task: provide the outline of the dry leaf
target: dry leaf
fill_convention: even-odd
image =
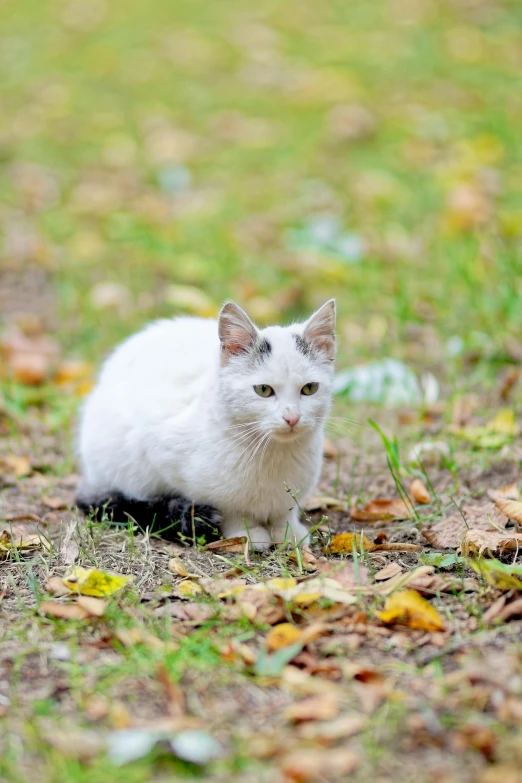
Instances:
[[[189,579],[187,579],[177,584],[176,591],[179,597],[186,598],[194,597],[195,595],[199,595],[203,593],[203,587],[199,584]]]
[[[70,499],[65,498],[57,496],[43,496],[41,500],[42,504],[49,508],[53,510],[62,510],[67,508],[70,503]]]
[[[245,535],[228,539],[219,540],[211,543],[206,546],[206,550],[220,553],[224,552],[229,553],[243,553],[248,539]]]
[[[517,500],[505,499],[500,498],[496,500],[496,506],[504,515],[522,525],[522,502]]]
[[[114,630],[112,635],[125,647],[132,647],[138,644],[142,644],[152,650],[163,650],[165,646],[164,642],[156,636],[139,627],[125,628],[121,627]]]
[[[474,579],[469,578],[465,579],[438,574],[433,574],[414,578],[408,583],[408,587],[424,595],[432,596],[442,592],[473,592],[479,588],[478,582]]]
[[[302,630],[298,628],[290,623],[282,623],[271,628],[266,637],[266,644],[269,650],[277,650],[281,648],[290,646],[301,641],[302,634]]]
[[[323,445],[323,456],[328,459],[336,459],[339,455],[339,450],[335,444],[329,439],[325,438]]]
[[[494,530],[495,526],[505,527],[506,519],[491,501],[481,505],[467,505],[447,518],[429,528],[425,528],[420,531],[431,545],[438,549],[451,548],[456,549],[460,545],[463,534],[470,529],[489,531]]]
[[[406,542],[383,542],[385,543],[373,544],[369,551],[374,552],[384,551],[386,552],[399,551],[403,552],[406,551],[421,552],[423,547],[419,545]]]
[[[163,605],[154,610],[154,616],[166,617],[168,616],[181,621],[186,621],[191,623],[195,626],[200,625],[207,621],[216,615],[216,609],[208,604],[189,602],[171,602]]]
[[[411,484],[409,488],[409,493],[417,503],[422,504],[427,504],[431,502],[431,496],[427,489],[423,483],[419,478],[416,478]]]
[[[307,511],[317,511],[321,510],[328,511],[348,511],[348,502],[328,496],[312,496],[305,501],[304,508]]]
[[[516,481],[515,483],[496,489],[488,489],[487,493],[491,500],[496,501],[505,499],[506,500],[512,500],[516,501],[520,500],[520,492],[519,485]]]
[[[76,603],[61,603],[54,601],[45,601],[40,604],[39,611],[45,615],[61,619],[72,620],[85,620],[90,616],[90,612],[85,608]]]
[[[352,553],[354,548],[359,552],[362,544],[363,550],[370,550],[373,546],[369,539],[362,535],[357,533],[342,533],[334,536],[328,546],[324,548],[326,552],[337,554]]]
[[[35,534],[22,535],[14,534],[11,531],[5,530],[0,534],[0,561],[9,558],[15,552],[30,552],[44,549],[49,551],[50,547],[49,542],[40,536]]]
[[[99,598],[89,596],[79,595],[76,601],[77,605],[88,612],[89,616],[101,617],[105,613],[107,606],[107,602]]]
[[[332,719],[338,715],[340,707],[338,699],[332,694],[325,694],[312,696],[292,704],[285,710],[284,715],[287,720],[296,723]]]
[[[29,458],[25,456],[20,457],[14,455],[0,456],[0,474],[12,474],[18,478],[28,475],[31,471],[31,464]]]
[[[72,592],[95,597],[104,597],[109,596],[117,592],[127,585],[132,580],[133,576],[124,576],[100,571],[96,569],[86,569],[78,567],[74,567],[63,579],[65,586],[69,588]]]
[[[287,780],[293,783],[311,783],[316,781],[330,778],[346,780],[346,776],[355,770],[359,760],[357,755],[351,750],[342,748],[323,750],[311,748],[302,748],[291,751],[282,757],[280,767]]]
[[[64,538],[60,547],[60,555],[62,562],[66,565],[72,565],[79,555],[79,544],[75,537],[78,522],[74,521],[68,525],[64,535]]]
[[[402,569],[397,563],[391,562],[373,576],[376,581],[382,581],[387,580],[402,573]]]
[[[476,560],[471,559],[468,562],[475,572],[482,576],[488,583],[501,590],[507,591],[514,589],[519,591],[522,590],[522,580],[518,574],[513,571],[514,567],[494,559],[489,560],[484,558],[480,558]]]
[[[190,575],[182,561],[178,557],[174,557],[169,560],[167,567],[169,571],[174,574],[178,576],[185,577],[189,577],[194,575]]]
[[[319,723],[311,722],[304,723],[298,730],[298,735],[301,739],[327,744],[346,739],[359,733],[365,729],[367,725],[367,719],[361,715],[353,714],[351,715],[341,715],[333,720],[323,721]]]
[[[460,551],[463,556],[470,556],[486,554],[490,556],[494,554],[501,553],[505,551],[516,550],[522,548],[522,533],[500,533],[496,531],[485,531],[472,529],[466,531],[463,536],[461,542]],[[512,503],[515,501],[506,501]]]
[[[308,571],[316,571],[318,561],[311,551],[306,545],[297,550],[293,550],[288,554],[289,559],[297,563],[301,562],[304,569]]]
[[[367,568],[359,563],[356,569],[354,562],[343,562],[327,561],[318,564],[318,570],[323,576],[328,577],[338,583],[338,585],[344,589],[352,590],[360,585],[364,585],[369,583],[369,573]]]
[[[392,521],[396,519],[407,519],[411,518],[411,511],[402,499],[392,499],[378,498],[371,501],[361,508],[352,507],[350,510],[350,516],[352,520],[359,522],[365,522]]]
[[[52,594],[57,596],[70,595],[71,591],[64,584],[62,578],[56,576],[52,576],[47,580],[45,587],[46,591]]]
[[[382,595],[388,595],[397,590],[401,590],[415,580],[432,574],[434,570],[434,566],[419,566],[411,571],[404,573],[400,573],[395,576],[388,579],[375,585],[375,589]]]
[[[445,624],[442,618],[434,607],[414,590],[405,590],[394,594],[387,599],[383,611],[378,613],[378,617],[386,624],[399,622],[413,629],[419,629],[427,631],[445,631]]]

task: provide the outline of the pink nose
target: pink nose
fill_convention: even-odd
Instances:
[[[292,428],[296,425],[300,418],[301,417],[297,414],[293,414],[295,415],[287,415],[283,416],[284,419],[287,424]]]

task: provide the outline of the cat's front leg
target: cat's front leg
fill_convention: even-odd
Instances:
[[[310,544],[310,535],[308,529],[299,521],[299,511],[297,507],[292,507],[285,515],[278,519],[271,520],[269,527],[269,532],[274,543],[289,543],[295,546],[296,544],[301,546]]]
[[[273,543],[269,532],[265,527],[259,526],[242,518],[230,518],[224,520],[221,524],[221,530],[225,538],[232,538],[246,535],[249,539],[254,550],[261,551],[268,549]]]

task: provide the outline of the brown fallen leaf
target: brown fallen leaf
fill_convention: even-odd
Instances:
[[[46,591],[54,595],[58,596],[71,595],[71,591],[64,585],[63,581],[60,577],[56,576],[51,576],[46,583],[45,587]]]
[[[0,535],[0,561],[7,559],[17,553],[30,552],[40,550],[50,550],[50,544],[48,540],[37,534],[26,534],[19,532],[4,530]]]
[[[498,620],[501,622],[505,622],[515,616],[522,616],[522,598],[519,598],[506,605],[498,614]]]
[[[308,571],[313,571],[317,570],[317,559],[306,545],[296,550],[291,551],[288,556],[290,560],[299,563],[299,557],[301,561],[304,569]]]
[[[499,498],[495,501],[497,507],[506,517],[515,521],[520,524],[522,524],[522,501]]]
[[[76,537],[77,529],[77,521],[75,520],[68,525],[65,532],[63,540],[60,546],[60,555],[62,562],[66,565],[71,565],[75,562],[79,555],[79,544]]]
[[[232,538],[220,540],[212,542],[205,547],[207,551],[222,553],[222,552],[233,553],[243,553],[245,550],[245,546],[248,540],[246,536],[240,536]]]
[[[335,444],[330,440],[326,438],[323,445],[323,456],[328,459],[336,459],[339,455],[339,450]]]
[[[183,562],[178,557],[174,557],[169,560],[167,567],[170,572],[178,576],[189,578],[199,578],[194,574],[190,574],[187,569]]]
[[[66,509],[70,505],[72,498],[68,498],[57,496],[50,496],[44,495],[41,500],[42,504],[49,508],[53,510],[61,510]]]
[[[383,581],[402,573],[402,569],[396,562],[391,562],[386,566],[374,575],[375,581]]]
[[[89,616],[100,617],[105,613],[107,606],[107,602],[102,599],[89,596],[79,595],[77,598],[76,603],[83,609],[87,611]]]
[[[413,552],[422,551],[423,547],[420,545],[414,544],[407,542],[385,542],[381,544],[374,544],[370,547],[369,552],[389,551],[411,551]]]
[[[424,577],[432,574],[434,570],[434,566],[419,566],[411,571],[404,573],[400,573],[390,578],[385,581],[379,582],[374,586],[375,590],[382,595],[389,595],[393,592],[403,589],[416,579]]]
[[[387,624],[399,622],[413,629],[419,629],[427,631],[440,631],[445,630],[445,624],[442,618],[434,607],[414,590],[409,589],[394,594],[387,599],[383,611],[377,614],[381,621]]]
[[[470,529],[489,531],[495,530],[495,526],[504,528],[507,520],[493,502],[488,502],[483,505],[476,504],[463,506],[461,511],[457,511],[447,518],[428,528],[423,528],[421,532],[431,545],[438,549],[452,548],[457,549],[460,545],[463,534]]]
[[[56,618],[68,620],[85,620],[90,616],[90,612],[85,608],[76,603],[61,603],[54,601],[46,601],[41,603],[39,609],[40,613]]]
[[[331,694],[325,693],[326,694],[311,696],[292,704],[285,710],[284,715],[287,720],[294,723],[298,723],[312,721],[328,720],[337,716],[339,712],[340,707],[338,699]]]
[[[154,615],[161,617],[171,617],[178,620],[188,622],[196,626],[204,623],[216,615],[216,609],[208,604],[189,602],[171,602],[163,605],[154,610]]]
[[[506,603],[507,599],[507,595],[503,594],[491,604],[488,608],[484,613],[482,617],[482,622],[486,625],[490,625],[494,623],[498,618]]]
[[[349,714],[347,715],[341,715],[331,720],[322,721],[318,723],[314,722],[307,722],[300,726],[297,732],[299,737],[305,740],[317,742],[327,745],[335,742],[339,740],[343,740],[358,734],[366,728],[367,724],[367,718],[357,714]]]
[[[394,499],[378,498],[371,501],[361,508],[352,507],[350,510],[350,516],[353,521],[362,522],[381,522],[392,521],[398,519],[407,519],[411,518],[411,511],[402,499]]]
[[[0,474],[8,475],[11,474],[18,478],[31,474],[31,465],[29,457],[23,456],[8,455],[0,457]]]
[[[348,502],[328,496],[312,496],[307,499],[304,504],[304,509],[307,511],[318,511],[322,510],[327,511],[348,511]]]
[[[463,556],[470,556],[486,554],[491,556],[495,554],[513,550],[518,550],[522,548],[522,533],[500,533],[496,531],[485,531],[472,529],[466,531],[462,537],[460,551]]]
[[[289,752],[283,756],[280,762],[280,767],[287,780],[292,783],[309,783],[332,777],[336,779],[341,776],[347,776],[356,769],[360,758],[351,750],[343,748],[325,749],[301,748]]]
[[[408,587],[424,595],[432,596],[442,592],[446,593],[453,592],[472,592],[478,590],[479,586],[478,582],[474,579],[470,578],[466,579],[438,574],[433,574],[414,578],[408,583]]]
[[[62,758],[75,759],[85,763],[92,761],[104,748],[104,741],[102,737],[92,730],[86,730],[78,728],[61,726],[59,730],[47,731],[44,732],[45,739],[49,744]]]
[[[369,583],[369,573],[367,568],[360,563],[356,569],[354,563],[350,561],[340,563],[331,561],[317,563],[320,574],[335,580],[343,589],[352,589],[360,585],[364,585]]]
[[[170,716],[175,717],[182,716],[185,712],[185,695],[180,685],[173,681],[164,664],[160,664],[157,669],[156,676],[164,691],[167,703],[167,709]]]
[[[20,383],[28,385],[38,385],[49,379],[53,373],[60,350],[58,344],[52,338],[37,335],[33,336],[25,335],[18,329],[14,329],[1,340],[0,348],[5,358],[5,364],[9,376]]]
[[[126,628],[122,627],[114,630],[112,635],[125,647],[133,647],[138,644],[142,644],[152,650],[163,650],[165,646],[164,642],[156,636],[139,627],[130,627]]]
[[[489,498],[494,501],[501,500],[512,500],[516,501],[520,500],[520,492],[519,485],[517,482],[497,489],[488,489],[487,492]]]
[[[422,504],[429,504],[431,501],[431,496],[429,492],[422,481],[417,477],[411,484],[409,488],[409,493],[417,503]]]

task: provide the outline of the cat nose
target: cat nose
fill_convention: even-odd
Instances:
[[[286,423],[292,428],[296,425],[300,418],[299,414],[295,413],[291,414],[287,413],[283,417]]]

